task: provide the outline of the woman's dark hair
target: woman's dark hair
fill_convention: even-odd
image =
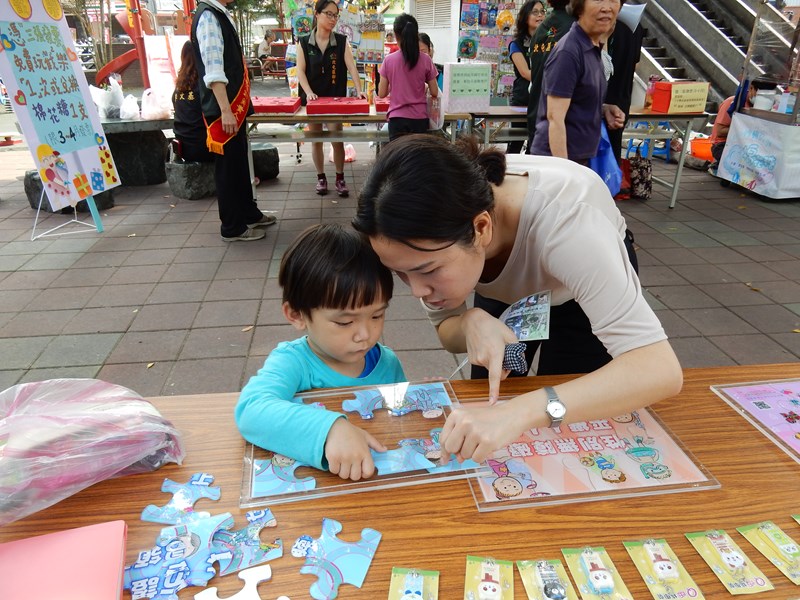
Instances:
[[[188,92],[196,89],[198,84],[198,73],[196,63],[196,58],[193,46],[190,40],[183,45],[181,52],[181,65],[177,74],[175,88],[177,91]]]
[[[415,67],[419,59],[419,38],[418,23],[414,17],[405,13],[403,13],[395,19],[393,26],[394,33],[405,61],[411,70]]]
[[[505,177],[505,154],[493,148],[481,151],[476,140],[471,137],[462,137],[455,144],[427,134],[404,135],[386,146],[377,158],[362,188],[353,225],[356,230],[368,236],[382,236],[414,247],[410,240],[430,240],[471,245],[474,240],[473,218],[483,211],[494,211],[494,197],[489,182],[500,185]]]
[[[282,298],[289,306],[305,315],[318,308],[341,309],[352,309],[369,305],[382,300],[389,302],[393,293],[393,278],[391,272],[382,264],[366,238],[355,231],[338,224],[314,225],[301,233],[286,250],[281,260],[278,281],[283,291]]]
[[[315,27],[317,26],[317,15],[323,12],[328,5],[332,4],[337,7],[338,12],[338,3],[334,0],[317,0],[314,7],[314,11],[313,22],[312,26]]]
[[[571,0],[547,0],[550,7],[556,10],[562,10],[566,8],[569,4]]]
[[[528,19],[534,7],[539,3],[544,10],[544,0],[528,0],[521,8],[518,14],[516,22],[515,40],[517,44],[522,50],[526,45],[526,41],[529,37]]]
[[[431,39],[427,33],[424,33],[420,32],[419,35],[419,40],[427,46],[432,53],[434,49],[433,41],[432,43]]]
[[[584,11],[586,0],[569,0],[569,6],[568,11],[577,21],[580,17]],[[625,0],[620,0],[620,8],[625,2]]]

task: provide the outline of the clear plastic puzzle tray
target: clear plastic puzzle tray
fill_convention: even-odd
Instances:
[[[248,443],[245,449],[240,505],[244,508],[306,500],[333,495],[474,477],[488,474],[486,467],[470,461],[460,464],[453,458],[446,464],[442,464],[438,435],[449,413],[458,402],[448,380],[422,383],[408,382],[382,386],[369,386],[313,391],[297,394],[306,404],[318,404],[321,410],[330,410],[347,414],[350,421],[373,435],[389,449],[387,453],[373,453],[378,473],[371,478],[355,482],[342,479],[332,473],[301,464]]]

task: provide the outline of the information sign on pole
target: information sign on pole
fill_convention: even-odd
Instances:
[[[74,206],[81,200],[86,200],[98,230],[103,229],[92,196],[121,184],[119,177],[104,135],[97,110],[91,99],[87,82],[81,68],[59,0],[14,0],[0,5],[0,71],[23,135],[32,154],[52,209]]]

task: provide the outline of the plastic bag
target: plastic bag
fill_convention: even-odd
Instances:
[[[0,393],[0,499],[0,525],[5,525],[52,505],[98,482],[112,477],[155,470],[167,462],[182,462],[184,454],[179,432],[151,404],[129,389],[95,379],[54,379],[45,381],[17,385]]]
[[[352,144],[347,143],[344,147],[345,155],[344,159],[345,163],[355,162],[356,158],[356,153],[355,149]],[[333,146],[331,146],[329,153],[329,162],[334,163],[334,159]]]
[[[119,118],[120,114],[120,109],[123,102],[123,94],[121,85],[117,74],[110,74],[108,82],[108,86],[102,89],[94,86],[89,86],[91,98],[97,107],[100,117],[109,118]]]
[[[429,130],[438,130],[442,128],[444,124],[444,119],[445,115],[443,110],[441,110],[441,103],[442,91],[439,89],[437,98],[435,98],[428,94],[427,100],[428,106],[427,110],[429,119]]]
[[[148,120],[167,119],[172,117],[172,107],[170,99],[150,88],[143,92],[141,104],[141,115],[142,119]]]
[[[605,123],[601,121],[601,137],[596,156],[590,159],[588,166],[600,176],[609,189],[612,197],[617,195],[620,191],[622,180],[622,172],[618,164],[610,143]]]
[[[140,119],[140,113],[137,99],[134,95],[130,94],[124,97],[124,99],[120,109],[120,119],[133,120]]]

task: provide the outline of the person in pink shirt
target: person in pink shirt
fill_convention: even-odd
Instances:
[[[429,129],[428,124],[426,85],[433,98],[438,98],[437,70],[429,56],[419,51],[419,36],[417,20],[412,16],[404,13],[394,20],[393,30],[401,51],[388,55],[379,69],[380,79],[378,86],[378,96],[384,98],[391,92],[388,116],[390,141],[402,135],[410,133],[424,133]]]

